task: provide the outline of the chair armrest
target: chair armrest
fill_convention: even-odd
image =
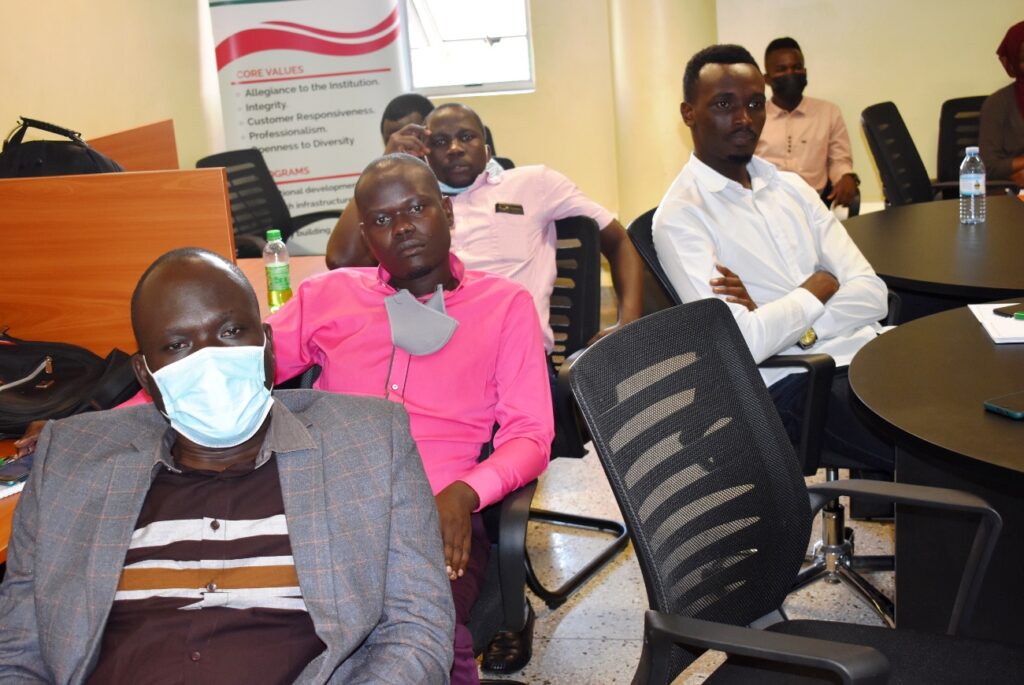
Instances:
[[[537,481],[532,481],[506,496],[500,504],[498,551],[499,559],[498,564],[505,622],[505,629],[517,632],[522,629],[527,618],[524,599],[526,580],[525,551],[526,536],[531,504],[537,485]]]
[[[340,218],[342,210],[324,210],[304,214],[292,217],[292,221],[293,233],[303,227],[317,221],[328,219],[336,219]]]
[[[832,381],[835,369],[834,359],[830,355],[814,353],[795,355],[776,355],[764,360],[759,364],[759,368],[799,367],[807,371],[808,379],[805,395],[800,441],[797,452],[804,475],[812,475],[818,470],[824,434],[824,421],[827,413]]]
[[[585,456],[584,443],[590,439],[579,416],[573,393],[570,384],[570,370],[577,359],[585,352],[587,348],[581,348],[564,359],[557,372],[553,400],[556,427],[560,427],[564,431],[575,431],[576,435],[570,439],[567,435],[564,446],[569,453],[565,454],[552,454],[552,458],[560,456],[579,458]]]
[[[734,655],[825,670],[837,674],[846,685],[881,685],[887,682],[890,667],[888,659],[880,652],[870,647],[747,628],[647,610],[645,617],[644,649],[634,682],[647,682],[652,668],[656,668],[658,663],[666,663],[668,654],[672,645],[685,645],[705,649],[714,649]]]
[[[976,514],[980,517],[978,528],[964,568],[946,633],[950,635],[956,635],[961,625],[967,623],[973,615],[978,594],[1001,531],[1002,521],[1000,514],[984,499],[961,490],[879,481],[851,480],[841,480],[807,486],[813,516],[826,503],[842,495],[852,495],[864,500],[885,501],[942,510],[948,510]]]

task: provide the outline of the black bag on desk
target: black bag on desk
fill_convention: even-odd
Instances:
[[[47,176],[115,172],[123,171],[122,167],[115,161],[90,147],[81,137],[80,133],[41,121],[22,117],[19,124],[6,140],[0,153],[0,178]],[[22,142],[29,127],[63,136],[69,139],[64,141],[42,140]]]
[[[0,437],[21,437],[30,421],[61,418],[86,411],[111,408],[132,397],[140,388],[131,367],[129,355],[115,348],[105,360],[86,349],[71,344],[28,341],[18,339],[1,332],[0,337]]]

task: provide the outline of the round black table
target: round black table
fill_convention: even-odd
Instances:
[[[986,223],[977,225],[961,225],[958,220],[958,200],[944,200],[907,205],[852,217],[844,222],[848,232],[878,274],[892,286],[943,295],[978,297],[993,300],[1013,296],[1024,291],[1024,202],[1009,196],[988,197]]]
[[[850,218],[844,222],[848,232],[880,277],[904,298],[904,320],[974,302],[982,302],[1011,297],[1024,293],[1024,202],[1006,195],[988,197],[986,223],[972,226],[960,225],[958,218],[958,200],[933,201],[891,208]]]
[[[966,635],[1024,643],[1020,622],[1024,606],[1024,424],[984,411],[983,400],[1024,389],[1024,344],[994,344],[971,312],[964,307],[921,318],[893,329],[864,346],[853,359],[849,371],[849,383],[860,408],[896,442],[896,481],[962,489],[985,498],[1003,517],[1004,529],[980,595],[975,617],[965,628]],[[897,506],[896,533],[897,626],[944,632],[976,523],[957,515]]]

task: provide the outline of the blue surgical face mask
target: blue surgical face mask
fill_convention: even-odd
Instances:
[[[493,178],[501,174],[505,170],[492,156],[488,161],[484,169],[489,178]],[[450,195],[456,195],[465,192],[472,185],[459,188],[448,185],[438,179],[438,183],[443,194]]]
[[[206,347],[151,374],[160,392],[164,406],[164,415],[179,434],[197,444],[212,448],[224,448],[238,445],[249,439],[257,432],[271,410],[273,403],[270,391],[265,384],[264,346]]]

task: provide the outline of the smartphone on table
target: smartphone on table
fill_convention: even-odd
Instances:
[[[994,309],[993,312],[997,315],[1005,317],[1014,318],[1016,314],[1021,313],[1020,314],[1024,315],[1024,303],[1018,303],[1009,305]]]
[[[984,406],[986,410],[1017,420],[1024,420],[1024,391],[1021,391],[986,400],[985,399]]]
[[[7,462],[0,468],[0,485],[14,485],[27,479],[33,462],[33,455],[26,456]]]

